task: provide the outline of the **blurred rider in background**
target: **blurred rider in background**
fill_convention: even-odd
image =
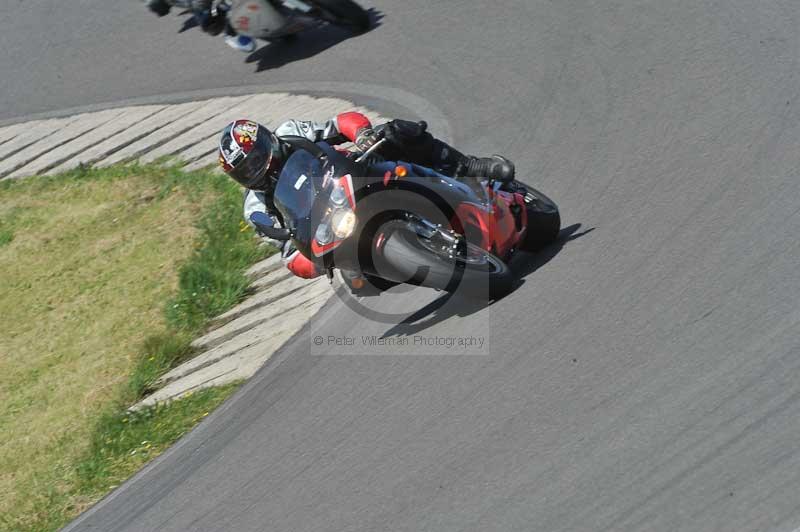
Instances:
[[[225,31],[225,41],[230,47],[246,53],[253,52],[257,46],[255,40],[247,36],[237,34],[228,22],[224,10],[217,8],[221,2],[213,0],[149,0],[147,5],[150,10],[159,16],[164,16],[168,14],[172,6],[180,6],[190,8],[202,30],[214,37]]]

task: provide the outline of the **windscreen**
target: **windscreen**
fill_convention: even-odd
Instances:
[[[290,229],[296,229],[303,220],[311,216],[317,195],[323,190],[322,184],[324,171],[322,162],[308,151],[298,150],[289,157],[284,166],[279,178],[274,195],[274,203],[283,216],[285,222]]]

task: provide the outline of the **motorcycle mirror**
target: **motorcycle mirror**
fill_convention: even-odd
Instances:
[[[258,231],[265,236],[269,238],[280,241],[287,241],[292,239],[294,235],[291,230],[284,228],[280,228],[264,226],[259,224],[256,224]]]

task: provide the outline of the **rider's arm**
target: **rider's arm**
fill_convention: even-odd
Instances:
[[[299,136],[304,137],[313,142],[325,141],[331,144],[337,144],[348,141],[355,141],[357,135],[360,130],[372,127],[369,119],[363,114],[356,112],[341,113],[333,118],[323,123],[311,121],[289,120],[275,130],[276,136]]]
[[[213,4],[213,0],[192,0],[191,5],[192,9],[197,11],[204,10],[210,10]]]
[[[225,14],[212,10],[215,4],[215,0],[191,0],[190,3],[191,10],[193,11],[195,19],[203,31],[208,33],[214,36],[219,35],[226,26],[226,18]],[[218,7],[220,2],[216,2]]]

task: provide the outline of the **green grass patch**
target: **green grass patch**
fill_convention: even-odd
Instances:
[[[0,229],[0,247],[9,244],[13,239],[13,231],[4,229]]]
[[[0,516],[0,525],[3,529],[24,531],[57,530],[69,522],[72,518],[121,484],[148,462],[159,455],[206,417],[238,388],[240,383],[233,383],[225,386],[202,390],[178,400],[154,406],[135,412],[113,409],[101,415],[92,434],[88,451],[74,464],[74,468],[62,473],[71,480],[60,489],[49,484],[36,498],[27,516],[16,516],[11,513]]]
[[[241,189],[226,177],[210,172],[186,173],[169,166],[149,165],[97,169],[81,168],[59,176],[0,182],[0,314],[6,318],[0,321],[0,429],[6,437],[0,440],[0,529],[49,530],[61,526],[166,447],[227,396],[233,388],[213,390],[129,417],[126,408],[152,390],[158,377],[192,355],[189,341],[216,315],[241,300],[247,293],[246,267],[268,254],[240,224]]]
[[[178,400],[133,412],[115,410],[104,414],[100,419],[93,434],[89,452],[78,465],[79,488],[86,494],[101,494],[123,481],[150,459],[160,453],[191,429],[195,424],[203,419],[239,386],[235,384],[201,390]]]
[[[142,347],[142,354],[139,358],[129,378],[126,396],[127,402],[135,401],[141,398],[154,389],[156,380],[162,375],[192,356],[192,350],[190,344],[193,336],[181,331],[173,331],[152,335],[145,340]]]
[[[178,295],[167,303],[166,314],[169,324],[175,329],[197,331],[205,325],[207,321],[223,312],[239,301],[246,292],[249,285],[249,279],[242,273],[244,268],[265,255],[264,249],[253,247],[252,231],[244,223],[235,224],[230,221],[232,210],[240,211],[242,202],[241,191],[226,188],[222,191],[224,195],[219,202],[211,206],[199,222],[198,226],[201,232],[201,244],[190,260],[180,270]]]

